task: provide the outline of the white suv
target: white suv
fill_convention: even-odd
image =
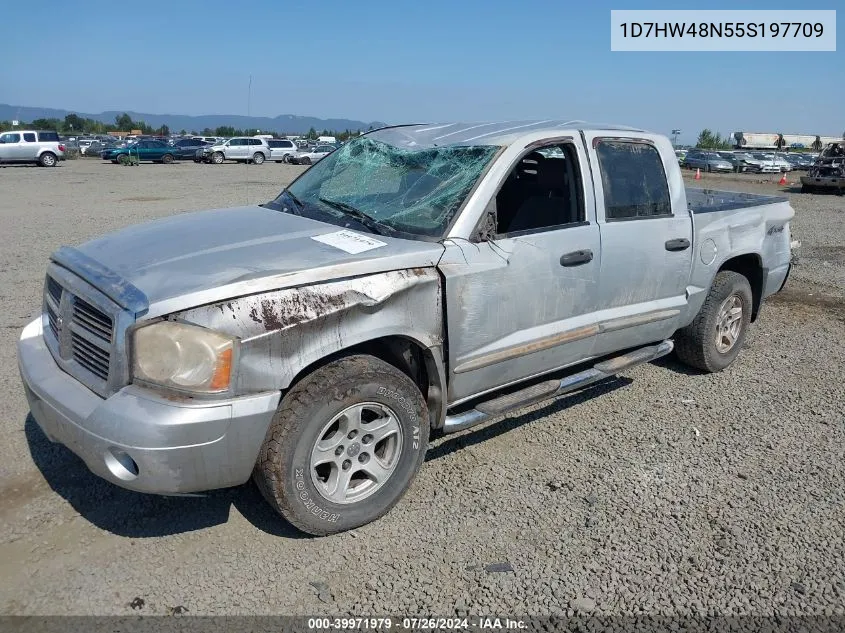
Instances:
[[[34,163],[46,167],[51,167],[56,165],[58,161],[65,159],[65,145],[60,143],[58,133],[53,131],[17,130],[0,134],[0,164],[11,163]]]
[[[261,164],[271,156],[271,151],[265,139],[258,138],[236,137],[197,151],[202,152],[201,157],[204,161],[216,164],[220,164],[227,160],[246,163]]]

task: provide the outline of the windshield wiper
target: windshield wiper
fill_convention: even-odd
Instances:
[[[318,197],[318,200],[331,207],[340,211],[356,220],[361,224],[375,234],[384,235],[390,232],[395,232],[392,228],[380,223],[372,217],[352,206],[344,202]]]

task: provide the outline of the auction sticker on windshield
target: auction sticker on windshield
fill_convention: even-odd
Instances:
[[[352,231],[345,230],[335,232],[312,237],[313,240],[332,246],[351,254],[357,254],[387,245],[386,243]]]

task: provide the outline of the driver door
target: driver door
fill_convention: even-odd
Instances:
[[[517,159],[487,208],[495,210],[496,221],[495,236],[474,242],[445,239],[446,250],[439,265],[445,279],[451,405],[500,387],[590,359],[598,330],[594,313],[597,306],[601,248],[591,183],[579,168],[586,161],[583,146],[577,137],[567,137],[552,145],[528,148]]]

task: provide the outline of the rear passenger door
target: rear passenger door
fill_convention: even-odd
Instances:
[[[692,220],[685,204],[684,186],[678,168],[663,161],[676,160],[669,143],[659,138],[621,137],[597,133],[586,136],[593,173],[602,256],[599,276],[598,335],[594,354],[602,355],[626,348],[655,342],[670,337],[677,328],[680,315],[687,302],[686,292],[692,260]]]

